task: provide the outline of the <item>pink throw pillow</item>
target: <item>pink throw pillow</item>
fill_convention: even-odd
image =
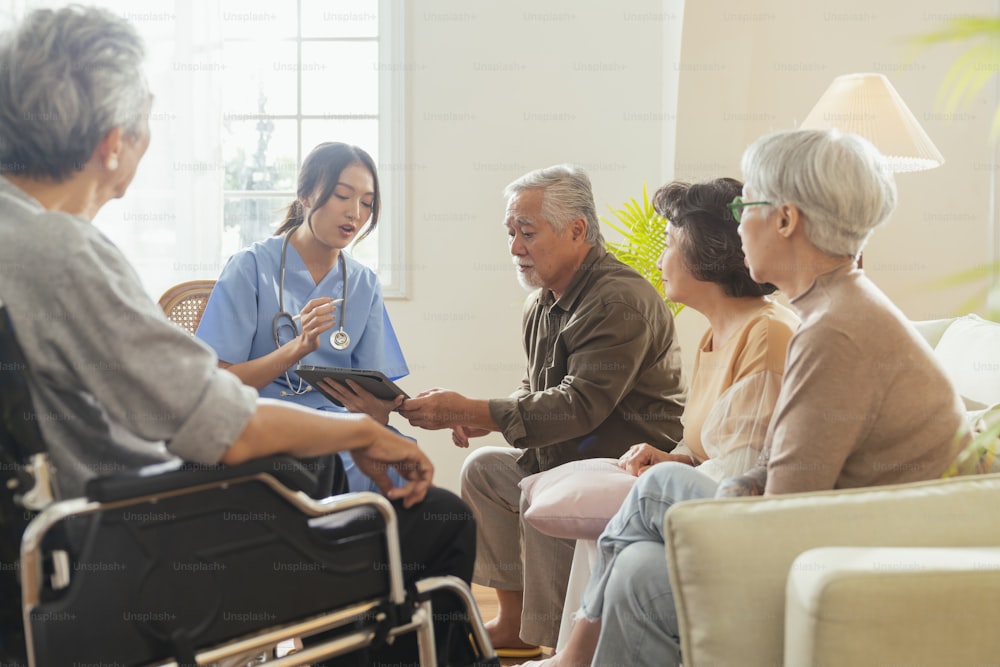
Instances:
[[[562,538],[597,540],[609,520],[618,511],[637,478],[618,467],[616,459],[580,459],[525,478],[518,484],[528,505],[523,519],[545,535]]]

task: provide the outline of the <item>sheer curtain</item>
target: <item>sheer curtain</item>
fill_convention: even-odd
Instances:
[[[130,21],[145,39],[147,50],[146,71],[154,99],[150,118],[151,142],[125,198],[107,203],[93,223],[113,240],[135,266],[148,292],[154,299],[174,283],[201,278],[216,278],[220,270],[223,200],[221,81],[223,73],[220,0],[143,0],[87,0],[91,4],[102,6]],[[27,0],[7,0],[2,6],[3,27],[9,26],[11,20],[39,7],[59,7],[68,3]]]
[[[150,120],[151,143],[126,197],[108,204],[94,221],[122,250],[138,270],[148,292],[155,298],[171,285],[188,280],[217,277],[222,267],[220,262],[223,206],[222,114],[221,99],[223,68],[219,0],[192,2],[156,1],[143,3],[103,0],[104,4],[133,23],[146,40],[148,51],[146,70],[154,97]]]

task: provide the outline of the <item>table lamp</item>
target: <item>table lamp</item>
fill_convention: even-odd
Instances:
[[[858,73],[839,76],[831,84],[801,124],[802,129],[819,129],[834,128],[864,136],[883,154],[891,170],[895,173],[930,169],[941,165],[945,160],[887,78],[878,73]]]
[[[890,170],[895,173],[925,170],[940,166],[945,160],[885,75],[875,73],[858,73],[837,76],[801,124],[801,129],[822,129],[833,128],[857,134],[869,140],[882,154]],[[857,265],[862,266],[863,259],[859,256]]]

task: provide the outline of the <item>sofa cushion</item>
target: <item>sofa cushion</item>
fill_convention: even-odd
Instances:
[[[787,582],[784,665],[978,665],[994,664],[1000,651],[1000,635],[983,629],[1000,625],[1000,607],[995,603],[1000,584],[1000,547],[823,547],[802,552],[792,563]]]
[[[618,511],[637,478],[620,468],[615,459],[602,458],[575,461],[524,478],[519,484],[527,504],[524,516],[525,521],[544,534],[560,538],[597,540],[610,518]]]

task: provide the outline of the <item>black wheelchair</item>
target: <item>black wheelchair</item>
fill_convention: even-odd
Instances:
[[[293,457],[274,457],[229,467],[171,463],[98,477],[88,483],[84,497],[53,502],[48,457],[31,401],[32,378],[5,307],[0,302],[0,394],[3,403],[0,442],[0,590],[0,663],[7,665],[247,665],[372,664],[380,649],[413,645],[407,665],[499,665],[467,585],[456,577],[430,577],[405,587],[394,508],[385,498],[373,493],[350,493],[319,500],[298,489],[311,489],[312,473]],[[436,614],[430,597],[450,596],[457,611]],[[278,657],[274,648],[293,640],[300,649]],[[309,523],[322,516],[325,529],[320,537]]]

